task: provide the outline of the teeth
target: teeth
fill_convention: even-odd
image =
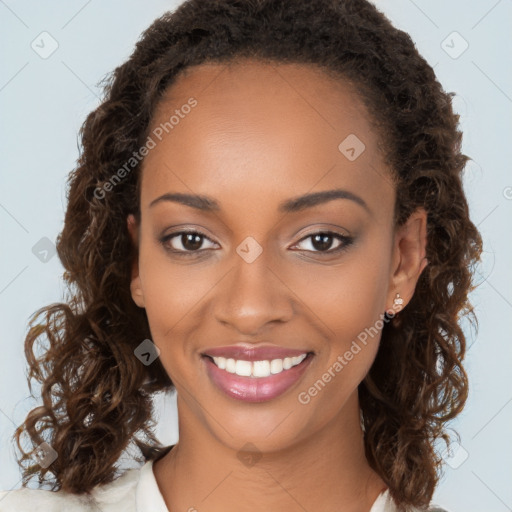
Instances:
[[[283,359],[279,359],[255,361],[237,360],[231,358],[217,357],[213,357],[214,362],[219,368],[231,373],[241,376],[249,376],[259,378],[277,374],[301,363],[306,358],[307,354],[305,353],[299,356],[291,357],[287,357]]]
[[[270,362],[270,370],[271,374],[277,374],[283,371],[283,361],[280,359],[275,359]]]
[[[266,360],[262,360],[264,361],[254,361],[252,365],[252,370],[251,374],[255,377],[266,377],[270,375],[270,362]]]
[[[230,358],[226,360],[226,366],[225,370],[230,373],[235,373],[236,366],[236,362],[234,359]]]
[[[240,376],[250,376],[252,371],[252,365],[250,361],[240,360],[236,360],[235,372],[234,373]]]

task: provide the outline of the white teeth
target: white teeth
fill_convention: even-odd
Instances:
[[[301,363],[307,356],[306,352],[299,356],[291,357],[287,357],[283,359],[279,359],[255,361],[237,360],[231,358],[217,357],[213,357],[214,362],[219,368],[231,373],[241,376],[264,377],[277,374]]]
[[[270,372],[273,374],[277,374],[282,372],[283,370],[283,361],[280,359],[275,359],[271,361],[270,366]]]
[[[250,376],[252,371],[252,365],[250,361],[240,360],[236,360],[235,373],[236,374],[240,376]]]
[[[255,377],[266,377],[270,375],[270,362],[266,360],[262,360],[264,361],[253,361],[252,375]]]

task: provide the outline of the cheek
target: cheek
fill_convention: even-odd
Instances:
[[[189,317],[197,314],[196,310],[201,307],[201,298],[207,297],[213,286],[215,281],[212,276],[211,283],[208,279],[209,272],[192,272],[193,265],[185,265],[173,264],[162,249],[152,247],[147,244],[145,248],[142,244],[139,259],[139,267],[144,296],[145,308],[153,340],[160,350],[163,362],[170,358],[170,352],[179,352],[179,344],[171,341],[181,339],[185,336],[184,329],[190,322]]]
[[[367,287],[369,304],[361,304],[356,300],[349,300],[341,294],[337,296],[333,295],[333,300],[337,301],[338,307],[332,308],[330,317],[325,317],[330,329],[330,338],[320,347],[309,377],[298,392],[297,399],[300,404],[312,406],[315,411],[315,415],[320,421],[327,420],[338,413],[347,401],[356,391],[358,386],[370,370],[378,350],[383,323],[381,314],[371,307],[371,302],[375,300]],[[327,313],[325,306],[323,312]],[[362,285],[359,280],[358,286]]]
[[[301,291],[314,313],[321,319],[325,334],[324,343],[319,346],[319,356],[316,362],[316,367],[309,385],[313,385],[320,378],[319,386],[326,384],[330,390],[325,395],[334,398],[334,404],[344,400],[341,396],[354,390],[370,369],[378,349],[383,322],[389,275],[389,259],[381,255],[390,252],[382,249],[386,245],[375,244],[379,249],[372,250],[361,247],[344,260],[343,264],[326,272],[319,272],[310,278],[306,296],[306,287]]]
[[[342,346],[355,337],[363,330],[374,325],[384,312],[390,276],[388,250],[384,243],[372,243],[373,251],[367,242],[346,255],[340,264],[330,267],[315,266],[304,279],[304,272],[295,276],[295,291],[323,323],[326,328],[327,338]]]

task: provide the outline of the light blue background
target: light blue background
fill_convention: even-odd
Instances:
[[[20,477],[10,437],[35,402],[28,398],[23,342],[29,315],[42,306],[62,300],[64,289],[61,278],[63,269],[56,255],[44,264],[33,253],[31,248],[45,236],[53,242],[62,227],[66,198],[65,181],[78,156],[77,133],[87,114],[99,104],[99,81],[129,56],[139,35],[157,17],[180,2],[157,0],[68,1],[0,0],[0,39],[1,49],[0,102],[2,114],[0,212],[0,265],[1,357],[0,362],[0,490],[20,487]],[[396,26],[408,32],[436,72],[445,90],[458,93],[455,105],[460,114],[464,133],[463,152],[474,159],[467,167],[465,184],[471,207],[472,218],[484,235],[485,252],[479,272],[482,285],[471,295],[480,324],[478,336],[467,327],[469,348],[466,365],[471,381],[469,400],[463,412],[450,426],[461,434],[461,451],[446,456],[448,463],[434,500],[452,512],[512,511],[512,378],[509,370],[512,359],[510,324],[512,312],[511,234],[512,204],[512,84],[510,50],[512,46],[512,1],[481,0],[469,3],[462,0],[389,0],[376,3]],[[174,398],[159,397],[161,417],[157,432],[164,443],[174,443],[178,437]],[[57,51],[44,60],[30,47],[33,40],[45,30],[59,43]],[[440,45],[456,30],[470,46],[458,59],[452,59]],[[463,41],[451,35],[446,42],[457,52]]]

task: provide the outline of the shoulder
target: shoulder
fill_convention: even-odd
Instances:
[[[369,512],[398,512],[399,509],[395,502],[392,498],[388,488],[379,495],[372,508]],[[409,512],[449,512],[449,511],[433,503],[429,507],[423,508],[413,507],[409,509],[408,508]]]
[[[426,508],[414,508],[413,507],[412,512],[449,512],[448,510],[437,505],[433,504]]]
[[[413,512],[449,512],[448,510],[437,505],[433,504],[426,508],[419,508],[415,507],[410,511]]]
[[[429,507],[425,508],[418,508],[414,509],[414,512],[450,512],[446,509],[440,506],[433,503],[431,503]]]
[[[141,469],[129,469],[115,480],[107,484],[97,486],[87,495],[79,495],[62,491],[53,491],[23,487],[9,491],[0,491],[0,512],[33,512],[38,509],[47,512],[98,512],[98,508],[103,512],[116,512],[121,509],[125,512],[135,512],[135,491]]]

